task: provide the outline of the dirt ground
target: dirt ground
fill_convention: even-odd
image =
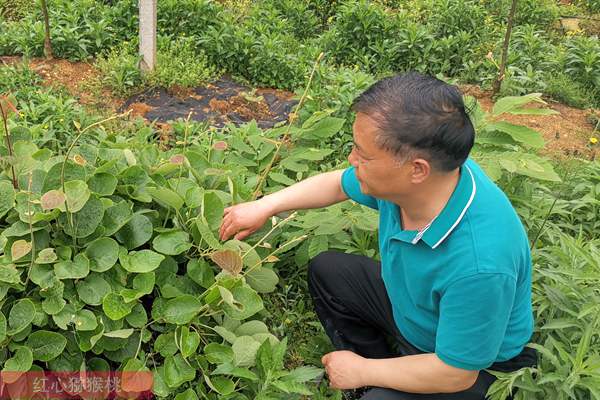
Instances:
[[[267,128],[286,120],[296,102],[293,93],[267,88],[258,89],[254,91],[225,77],[211,84],[196,88],[186,88],[156,89],[125,99],[116,98],[107,90],[91,86],[99,74],[92,64],[58,59],[48,61],[44,59],[35,58],[30,61],[30,67],[43,78],[43,84],[49,86],[62,86],[72,95],[78,98],[83,105],[102,103],[108,109],[123,111],[132,110],[132,115],[143,117],[164,127],[167,121],[190,116],[194,120],[208,120],[210,124],[219,127],[229,123],[239,124],[255,119],[260,127]],[[503,119],[509,122],[526,126],[541,132],[546,142],[545,153],[560,157],[574,156],[589,159],[593,159],[600,148],[600,144],[590,145],[590,137],[597,137],[600,141],[600,132],[594,130],[595,126],[592,122],[591,114],[600,115],[600,110],[583,110],[574,108],[549,100],[547,106],[560,114],[545,116],[515,115],[506,115]],[[493,105],[491,94],[473,85],[460,85],[464,94],[475,97],[487,112]],[[0,65],[20,62],[20,57],[0,57]],[[540,107],[538,103],[531,107]]]

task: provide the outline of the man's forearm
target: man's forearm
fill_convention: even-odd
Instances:
[[[260,201],[267,204],[273,215],[290,210],[317,208],[325,207],[347,199],[347,197],[341,188],[341,177],[344,170],[337,170],[313,176],[279,191],[263,197]]]
[[[386,359],[365,359],[364,372],[363,378],[365,386],[372,386],[388,388],[411,393],[454,393],[468,389],[475,383],[479,371],[467,371],[452,367],[444,363],[434,353],[429,353]]]

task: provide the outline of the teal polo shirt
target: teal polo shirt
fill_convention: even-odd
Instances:
[[[395,203],[362,194],[353,167],[346,169],[342,177],[342,186],[347,196],[357,202],[379,211],[379,244],[381,259],[381,273],[392,306],[394,318],[400,332],[411,344],[425,352],[434,353],[446,364],[468,370],[479,370],[487,368],[494,362],[508,360],[519,354],[531,338],[534,325],[531,301],[531,260],[527,235],[519,218],[505,194],[485,174],[473,160],[469,159],[461,166],[459,181],[446,206],[422,235],[413,230],[402,230],[399,208]]]

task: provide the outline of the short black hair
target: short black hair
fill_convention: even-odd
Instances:
[[[381,79],[356,98],[351,107],[352,111],[364,113],[376,121],[380,131],[377,137],[377,142],[381,147],[397,156],[403,157],[416,152],[428,160],[434,169],[447,172],[456,169],[465,162],[474,143],[475,130],[466,110],[460,90],[456,87],[434,77],[413,72]]]

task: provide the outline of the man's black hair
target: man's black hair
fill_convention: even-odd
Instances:
[[[379,129],[377,144],[401,158],[416,153],[427,159],[434,169],[441,171],[452,171],[464,163],[474,143],[475,132],[471,120],[467,114],[461,93],[457,87],[446,83],[434,77],[412,72],[383,79],[374,84],[353,101],[352,111],[364,113],[376,121]]]

